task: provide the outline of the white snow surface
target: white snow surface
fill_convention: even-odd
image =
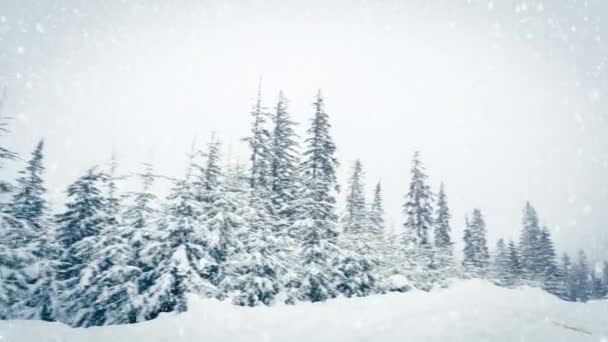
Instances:
[[[79,341],[98,342],[165,341],[394,341],[584,341],[608,342],[608,301],[596,301],[583,304],[564,302],[538,289],[524,288],[513,290],[497,287],[485,281],[469,280],[459,282],[447,289],[440,289],[429,292],[414,291],[358,298],[339,298],[323,303],[305,303],[294,306],[283,305],[251,308],[234,306],[229,303],[192,298],[190,311],[182,314],[166,314],[155,320],[138,324],[74,329],[59,323],[32,321],[0,321],[0,342]]]

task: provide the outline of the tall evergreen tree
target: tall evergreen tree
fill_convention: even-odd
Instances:
[[[43,228],[47,205],[44,197],[46,190],[43,184],[42,173],[45,171],[42,163],[44,142],[40,141],[33,152],[32,157],[28,162],[26,168],[20,172],[20,176],[17,180],[15,191],[12,200],[9,205],[11,216],[25,224],[32,231],[28,232],[22,232],[20,235],[24,242],[35,237]]]
[[[281,249],[283,245],[277,241],[277,237],[272,230],[272,225],[268,223],[270,218],[266,216],[267,212],[262,206],[266,206],[263,200],[258,199],[253,201],[245,214],[247,232],[243,236],[243,246],[227,261],[225,269],[228,277],[223,279],[222,288],[232,290],[233,294],[229,295],[235,304],[247,306],[268,305],[274,303],[279,292],[282,288],[282,277],[286,272],[286,261],[281,257],[282,253]],[[226,279],[230,279],[229,287],[225,285]]]
[[[444,278],[455,277],[457,274],[453,254],[453,243],[450,235],[451,233],[451,229],[450,222],[451,216],[448,205],[444,184],[441,183],[439,192],[437,198],[437,207],[436,216],[434,222],[434,241],[437,257],[437,263],[441,273]]]
[[[427,178],[424,167],[419,157],[419,151],[414,153],[411,171],[411,179],[403,208],[406,219],[404,226],[404,245],[403,260],[410,259],[404,269],[407,274],[409,268],[414,267],[415,271],[411,273],[416,287],[426,290],[430,289],[439,278],[439,265],[438,267],[435,253],[429,233],[433,225],[433,210],[432,205],[433,199],[433,195],[429,187],[426,182]]]
[[[502,238],[497,241],[496,247],[494,251],[492,267],[492,276],[493,280],[496,284],[500,286],[509,287],[513,286],[515,282],[513,273],[511,272],[510,265],[511,262],[508,248],[505,244]]]
[[[272,132],[271,175],[272,182],[271,186],[273,203],[282,219],[288,223],[292,223],[293,208],[289,205],[294,199],[296,188],[296,178],[298,155],[298,149],[297,136],[295,132],[296,123],[292,121],[287,107],[289,103],[281,90],[279,93],[278,100],[272,120],[274,126]]]
[[[608,261],[604,261],[603,263],[602,270],[602,276],[601,280],[602,286],[602,298],[608,299]]]
[[[516,245],[513,240],[510,240],[507,247],[509,259],[509,273],[513,276],[513,280],[515,285],[519,283],[521,276],[521,267],[519,253]]]
[[[374,230],[378,235],[383,236],[385,232],[385,214],[384,210],[382,192],[381,183],[379,182],[375,185],[374,194],[370,209],[370,215],[369,213],[371,223]]]
[[[193,183],[193,166],[192,158],[184,179],[177,180],[168,198],[168,202],[162,219],[157,223],[158,227],[151,241],[142,252],[142,259],[146,265],[150,265],[150,271],[146,272],[144,282],[152,285],[144,290],[145,307],[141,314],[147,319],[155,318],[159,313],[175,311],[182,312],[187,309],[186,293],[196,293],[207,297],[216,296],[216,290],[211,280],[213,271],[217,270],[217,264],[211,253],[212,247],[217,245],[217,238],[207,230],[200,220],[204,217],[201,203],[196,198],[196,188]]]
[[[348,297],[357,296],[365,296],[375,291],[377,286],[377,278],[376,271],[378,260],[377,252],[379,235],[376,228],[372,225],[365,201],[363,177],[363,169],[360,160],[356,160],[353,165],[351,176],[348,183],[345,214],[343,218],[343,231],[340,240],[344,253],[339,262],[339,269],[343,276],[339,281],[337,287],[339,292]]]
[[[2,168],[5,161],[17,159],[18,154],[5,147],[0,146],[0,168]],[[0,115],[0,136],[9,132],[8,126],[8,122],[9,118],[4,116]],[[9,181],[4,179],[0,179],[0,195],[10,192],[11,188],[11,185]],[[5,101],[6,93],[4,89],[3,90],[0,99],[0,113],[2,112],[3,106]],[[0,207],[0,210],[4,208]],[[1,205],[4,203],[0,203]]]
[[[464,255],[463,266],[466,274],[471,277],[478,278],[483,277],[487,274],[487,270],[489,261],[489,255],[486,236],[486,228],[482,213],[480,209],[474,209],[471,220],[467,220],[467,226],[464,233],[464,241],[465,245],[464,250]]]
[[[58,242],[63,251],[59,259],[57,270],[58,289],[61,293],[60,309],[57,318],[66,323],[77,326],[84,324],[90,318],[86,316],[95,310],[89,306],[94,302],[92,298],[82,296],[82,288],[88,285],[92,274],[83,272],[90,262],[95,252],[95,245],[100,233],[108,223],[106,215],[106,208],[107,202],[103,196],[101,187],[103,182],[107,180],[107,175],[92,167],[86,173],[68,187],[67,194],[71,201],[66,204],[66,210],[55,218],[58,228]]]
[[[334,284],[340,276],[335,263],[341,252],[337,244],[338,233],[337,224],[337,216],[335,212],[335,192],[338,188],[336,177],[336,168],[338,164],[335,154],[336,148],[329,132],[330,126],[329,119],[324,107],[324,99],[319,91],[313,104],[315,112],[305,140],[306,147],[303,154],[302,175],[302,188],[297,204],[296,220],[293,226],[294,231],[299,232],[301,244],[299,255],[300,269],[299,283],[293,287],[297,288],[296,299],[315,302],[323,301],[336,295]]]
[[[221,142],[215,134],[212,135],[206,147],[206,151],[202,154],[205,158],[204,162],[202,166],[194,165],[198,167],[199,175],[196,181],[198,188],[197,199],[202,202],[204,208],[208,208],[212,200],[211,197],[213,197],[216,192],[220,191],[222,173],[221,166]]]
[[[129,193],[128,196],[132,202],[126,209],[123,216],[123,219],[126,232],[126,237],[130,242],[133,247],[133,259],[140,264],[139,257],[142,247],[149,242],[151,231],[153,224],[157,218],[158,209],[156,203],[158,199],[151,191],[155,178],[152,165],[144,162],[142,171],[136,174],[141,183],[141,190]]]
[[[570,258],[568,254],[564,253],[562,256],[561,272],[562,282],[564,289],[562,295],[562,299],[570,301],[576,301],[576,276],[574,267]]]
[[[543,284],[543,288],[549,292],[558,295],[564,291],[559,270],[557,263],[555,249],[548,229],[545,226],[541,231],[539,238],[538,245],[539,249],[537,253],[540,274]]]
[[[348,181],[345,213],[343,219],[342,218],[343,224],[344,232],[351,232],[356,234],[361,232],[365,229],[369,229],[369,224],[364,191],[363,176],[364,176],[361,160],[356,160],[353,165],[352,169],[352,173]]]
[[[109,166],[109,171],[104,178],[106,191],[103,197],[103,210],[100,216],[102,223],[99,234],[84,239],[77,244],[77,252],[89,259],[80,272],[79,279],[71,288],[65,291],[68,297],[81,299],[72,304],[69,309],[73,315],[71,324],[81,326],[88,326],[110,324],[131,323],[136,322],[140,308],[139,287],[139,282],[141,271],[138,260],[134,259],[136,242],[132,240],[132,226],[123,223],[122,208],[122,202],[117,181],[123,178],[116,175],[118,164],[113,156]]]
[[[541,231],[538,218],[536,211],[528,201],[524,207],[522,223],[522,232],[520,236],[520,241],[519,245],[522,270],[522,277],[528,281],[541,282],[542,280],[542,263],[540,260],[539,253],[540,249],[539,247]]]
[[[442,247],[451,246],[452,243],[450,235],[451,229],[449,221],[451,218],[447,202],[447,197],[445,193],[444,183],[441,183],[439,192],[437,198],[437,212],[435,220],[434,231],[434,242],[437,247]]]
[[[33,152],[32,156],[24,170],[20,171],[12,201],[9,206],[11,212],[10,216],[16,220],[17,225],[12,232],[19,235],[9,238],[20,245],[16,248],[27,253],[20,254],[28,256],[27,267],[23,270],[30,284],[25,297],[21,299],[14,311],[19,313],[19,318],[30,318],[50,321],[54,319],[54,313],[56,305],[54,301],[54,273],[57,260],[57,250],[54,239],[55,233],[49,220],[47,204],[45,198],[46,190],[44,186],[42,177],[44,172],[43,159],[43,141],[40,141]]]
[[[269,114],[262,104],[261,85],[260,80],[256,102],[253,107],[251,114],[253,121],[251,125],[251,135],[243,140],[248,142],[251,151],[250,160],[251,164],[250,167],[250,184],[251,188],[259,188],[268,189],[270,186],[270,166],[272,159],[271,134],[267,126],[269,118]]]
[[[590,299],[591,291],[590,274],[590,270],[587,258],[585,253],[583,250],[579,250],[577,263],[573,266],[574,293],[575,300],[581,302],[585,302]]]
[[[429,232],[433,224],[432,194],[430,188],[426,183],[427,177],[425,173],[425,169],[419,157],[419,152],[415,152],[413,158],[411,173],[411,179],[408,192],[406,196],[406,201],[403,207],[406,218],[404,225],[405,229],[412,231],[417,246],[426,246],[430,245]]]

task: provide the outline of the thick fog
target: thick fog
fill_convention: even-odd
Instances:
[[[14,117],[0,143],[27,156],[39,139],[45,138],[47,151],[47,185],[55,208],[61,208],[65,186],[91,165],[106,163],[114,151],[124,175],[138,170],[141,162],[152,162],[159,173],[176,177],[183,174],[191,144],[203,145],[213,130],[224,142],[225,158],[247,160],[247,148],[240,139],[248,134],[250,108],[254,101],[260,76],[265,107],[273,108],[280,88],[290,100],[290,110],[303,132],[313,111],[310,103],[319,87],[324,93],[341,164],[339,181],[344,184],[353,159],[362,159],[369,190],[381,178],[390,222],[399,230],[403,219],[401,208],[413,152],[419,149],[434,188],[445,181],[456,237],[460,237],[466,213],[479,206],[486,216],[491,246],[498,237],[518,237],[523,206],[529,199],[552,232],[559,251],[585,248],[594,257],[608,258],[608,46],[608,5],[603,1],[335,1],[110,1],[0,0],[0,81],[7,91],[2,115]],[[6,163],[1,176],[13,178],[23,161]]]

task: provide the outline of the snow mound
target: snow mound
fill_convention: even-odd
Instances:
[[[62,324],[31,321],[0,321],[0,341],[19,342],[59,341],[66,342],[85,341],[89,342],[172,341],[404,341],[583,341],[608,342],[608,301],[597,301],[584,304],[564,302],[538,289],[526,288],[511,290],[497,287],[485,281],[469,280],[456,283],[448,289],[440,289],[429,293],[417,291],[348,299],[341,298],[318,304],[305,303],[294,306],[283,306],[247,308],[211,300],[192,299],[190,312],[182,314],[167,314],[156,320],[132,325],[72,329]]]

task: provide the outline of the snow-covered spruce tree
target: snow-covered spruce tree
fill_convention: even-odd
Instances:
[[[590,277],[591,291],[590,299],[603,299],[604,297],[603,290],[603,286],[602,282],[601,273],[596,271],[595,269],[591,269],[590,273]]]
[[[416,287],[426,290],[430,289],[438,279],[438,266],[435,257],[435,253],[429,233],[432,228],[434,222],[432,205],[433,199],[433,195],[427,183],[427,177],[425,173],[425,169],[419,157],[419,152],[415,151],[413,158],[411,172],[411,179],[403,208],[406,219],[404,226],[408,236],[408,241],[404,248],[413,248],[410,254],[415,258],[414,264],[417,271],[413,273],[414,280],[412,279]]]
[[[385,215],[383,200],[382,187],[379,180],[374,189],[374,193],[369,212],[369,218],[372,231],[374,235],[374,244],[378,261],[378,273],[382,275],[380,280],[383,282],[388,277],[396,273],[397,258],[396,256],[399,252],[399,237],[393,224],[389,230],[386,226]]]
[[[12,308],[16,301],[25,293],[27,278],[22,272],[23,266],[27,264],[26,260],[28,259],[20,250],[16,250],[13,245],[13,236],[15,228],[19,229],[19,225],[15,226],[16,220],[10,214],[5,201],[5,196],[9,195],[12,187],[8,180],[1,178],[0,183],[0,215],[0,319],[7,319],[13,312]],[[3,162],[16,159],[18,155],[5,147],[0,147],[0,169],[3,165]],[[0,116],[0,135],[9,132],[7,128],[6,117]],[[0,100],[0,113],[4,100],[4,96]]]
[[[251,114],[253,120],[251,124],[251,135],[244,139],[249,145],[251,153],[250,158],[250,187],[254,189],[260,187],[264,189],[269,189],[271,185],[270,174],[271,170],[272,154],[271,134],[268,128],[269,114],[262,104],[261,85],[261,81],[258,90],[257,99],[252,109]]]
[[[608,260],[603,262],[601,279],[602,287],[602,298],[608,299]]]
[[[135,262],[138,265],[145,271],[145,265],[141,262],[140,257],[141,251],[150,240],[150,236],[154,227],[153,223],[157,220],[158,209],[157,204],[158,198],[151,191],[155,178],[152,165],[144,162],[142,171],[136,174],[141,183],[141,190],[127,193],[127,197],[132,201],[126,208],[123,215],[125,237],[130,243],[132,247],[132,258]]]
[[[278,240],[277,236],[273,231],[272,217],[268,215],[267,206],[271,205],[269,198],[252,197],[246,215],[246,232],[243,236],[242,248],[237,251],[234,256],[228,259],[224,268],[227,277],[223,279],[222,288],[230,291],[229,296],[234,304],[246,306],[269,305],[275,302],[277,296],[282,289],[283,283],[282,277],[286,272],[286,261],[281,250],[283,246]],[[226,279],[229,279],[229,285],[225,285]]]
[[[563,253],[561,263],[561,269],[560,273],[561,277],[561,282],[564,289],[563,293],[561,294],[561,298],[565,300],[572,301],[576,301],[576,293],[575,274],[575,270],[571,260],[567,253]]]
[[[497,242],[495,250],[494,250],[491,270],[492,270],[491,278],[497,285],[505,287],[512,287],[515,283],[514,277],[510,270],[511,265],[511,261],[508,249],[504,242],[504,239],[500,238]]]
[[[218,137],[213,132],[206,146],[206,151],[200,153],[204,158],[202,165],[193,162],[193,167],[197,169],[197,172],[193,182],[196,187],[196,194],[197,200],[201,202],[205,211],[209,208],[212,198],[216,192],[221,191],[220,189],[222,173],[221,166],[221,143]]]
[[[544,227],[541,231],[539,238],[538,245],[539,250],[537,254],[540,273],[542,281],[543,288],[548,292],[559,296],[564,290],[563,284],[561,282],[560,270],[557,264],[555,249],[548,228]]]
[[[416,151],[413,156],[411,172],[411,179],[408,192],[406,196],[406,201],[403,207],[406,218],[404,225],[405,229],[412,231],[417,246],[427,246],[431,244],[429,237],[429,232],[433,224],[433,220],[432,215],[433,211],[432,204],[433,200],[430,188],[426,183],[427,177],[425,173],[425,169],[419,157],[419,152]]]
[[[114,157],[112,159],[108,175],[105,179],[104,214],[104,223],[99,234],[92,242],[92,248],[87,242],[85,252],[91,254],[90,261],[81,272],[81,281],[77,287],[68,291],[74,291],[79,297],[89,299],[81,309],[79,313],[81,317],[78,324],[84,326],[113,324],[130,323],[136,322],[140,308],[139,283],[141,272],[138,261],[134,258],[131,227],[123,222],[121,210],[123,206],[117,181],[121,178],[116,175],[118,165]],[[81,286],[83,279],[86,286]]]
[[[342,219],[342,224],[344,232],[360,232],[364,229],[368,228],[369,224],[364,191],[363,176],[363,171],[361,161],[357,159],[353,164],[351,176],[349,177],[345,203],[346,203],[345,213]]]
[[[297,297],[291,299],[316,302],[323,301],[336,295],[335,285],[341,277],[336,264],[337,258],[342,254],[337,244],[338,233],[337,224],[337,216],[335,212],[335,193],[338,189],[336,177],[336,168],[338,164],[335,155],[336,148],[329,133],[330,125],[328,116],[324,108],[324,100],[319,90],[314,105],[315,113],[307,132],[302,166],[302,185],[296,205],[297,210],[293,230],[301,243],[299,254],[299,278],[297,284],[291,283],[289,288],[297,290],[291,294]]]
[[[27,254],[27,250],[16,249],[11,246],[11,232],[14,228],[15,220],[11,218],[4,212],[0,212],[0,319],[7,319],[13,317],[15,304],[26,297],[28,289],[28,277],[23,271],[24,267],[32,260],[32,256]]]
[[[522,268],[522,278],[532,285],[536,285],[542,283],[542,263],[539,256],[539,243],[541,231],[538,218],[536,211],[528,201],[523,209],[522,229],[519,246],[520,254],[520,260]]]
[[[204,216],[208,242],[206,247],[210,252],[216,266],[207,270],[207,275],[213,284],[221,287],[218,296],[225,297],[227,292],[231,291],[233,275],[228,269],[228,263],[243,249],[241,236],[247,230],[245,216],[248,210],[249,198],[248,188],[237,180],[228,179],[224,182],[222,178],[220,144],[218,138],[213,138],[208,145],[206,153],[205,168],[202,179],[203,189],[206,199],[203,203],[205,210]]]
[[[297,141],[298,137],[295,132],[296,123],[291,120],[288,110],[288,102],[282,91],[280,91],[275,111],[272,117],[273,128],[272,135],[270,173],[271,179],[272,201],[278,215],[281,220],[280,228],[285,231],[293,222],[293,217],[294,209],[291,205],[296,195],[296,177],[298,158],[298,145]]]
[[[20,176],[17,180],[12,200],[9,205],[10,211],[10,216],[16,220],[17,225],[13,231],[17,236],[10,237],[11,241],[19,244],[16,250],[21,250],[23,255],[29,256],[29,260],[20,260],[28,262],[23,270],[29,284],[28,290],[12,310],[18,315],[14,318],[37,319],[49,321],[54,320],[54,313],[56,305],[54,298],[55,294],[54,287],[54,273],[57,260],[57,249],[55,243],[55,232],[48,216],[48,210],[45,196],[46,190],[43,184],[42,176],[44,172],[43,159],[43,141],[40,141],[33,152],[32,156],[24,170],[20,171]]]
[[[466,226],[463,239],[465,244],[464,251],[463,268],[466,276],[473,278],[483,278],[487,275],[489,260],[489,255],[486,236],[486,228],[482,213],[478,208],[473,210],[472,218],[466,220]]]
[[[513,240],[510,240],[507,246],[507,250],[509,259],[509,263],[508,268],[510,275],[511,275],[515,285],[519,284],[521,279],[521,267],[519,254],[517,246]]]
[[[434,242],[436,253],[437,266],[439,270],[440,277],[444,279],[458,276],[458,270],[455,264],[453,253],[453,243],[451,237],[451,229],[450,222],[451,216],[448,205],[444,184],[442,182],[437,197],[437,205],[436,216],[434,222]]]
[[[150,284],[143,292],[144,302],[141,317],[148,319],[154,318],[162,312],[169,312],[173,311],[182,312],[187,309],[186,293],[195,293],[207,297],[216,296],[216,289],[212,282],[212,275],[218,268],[216,261],[211,254],[210,247],[218,244],[215,236],[209,233],[201,221],[204,216],[201,203],[196,198],[196,188],[193,183],[193,165],[192,157],[184,179],[177,180],[167,199],[162,218],[155,223],[157,226],[149,244],[142,251],[141,255],[142,261],[151,268],[144,276],[144,283]]]
[[[369,217],[365,200],[362,163],[357,159],[353,166],[351,175],[349,179],[346,197],[346,210],[342,221],[343,227],[343,232],[340,236],[339,242],[344,254],[340,257],[339,269],[343,276],[337,284],[338,291],[347,297],[360,296],[365,296],[377,290],[377,266],[378,262],[376,241],[377,235]]]
[[[382,188],[379,181],[374,188],[374,193],[372,201],[370,208],[369,218],[371,222],[372,228],[377,235],[381,236],[381,237],[385,235],[385,215],[383,203]]]
[[[10,118],[1,115],[3,106],[5,99],[5,92],[4,90],[0,98],[0,136],[4,134],[9,132],[7,120]],[[4,162],[9,160],[13,160],[18,157],[17,153],[16,153],[5,147],[0,146],[0,168],[2,167]],[[2,178],[0,181],[0,195],[6,194],[10,192],[12,187],[9,181]],[[3,200],[0,204],[0,211],[4,211],[4,204]]]
[[[82,290],[91,285],[93,274],[84,272],[85,268],[89,265],[95,252],[96,244],[100,234],[107,222],[106,202],[101,189],[102,182],[106,181],[107,175],[99,171],[95,167],[90,169],[82,176],[69,186],[67,190],[69,201],[66,205],[66,210],[56,217],[58,243],[62,250],[56,270],[57,286],[60,293],[60,307],[57,313],[57,319],[65,323],[78,327],[86,322],[97,321],[92,317],[97,310],[93,305],[95,298],[82,296]]]
[[[587,258],[585,252],[579,249],[577,262],[573,266],[573,275],[574,299],[579,302],[585,302],[589,300],[591,293],[590,274],[590,270]]]

